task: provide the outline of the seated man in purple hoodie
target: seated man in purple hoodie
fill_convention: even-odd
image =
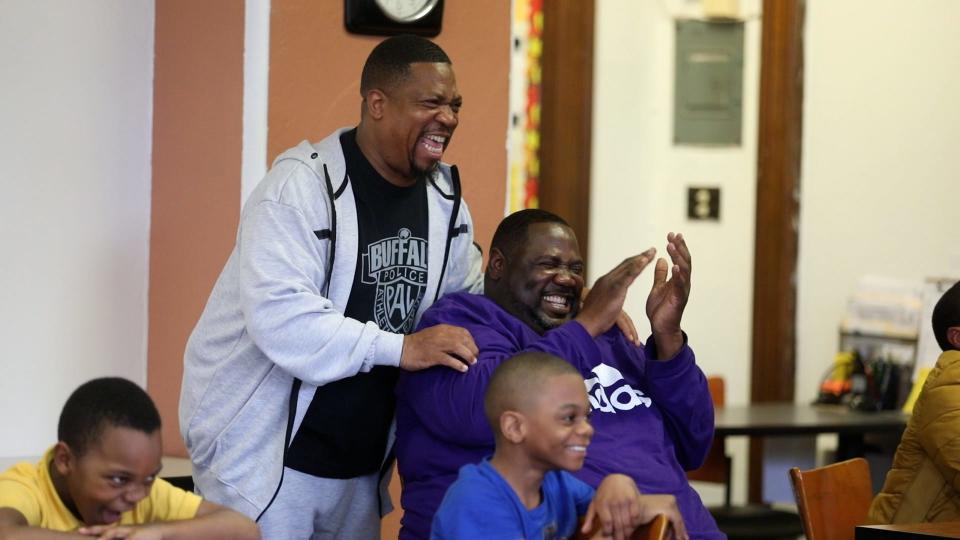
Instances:
[[[401,375],[398,385],[396,456],[403,483],[401,539],[429,537],[431,520],[460,466],[478,462],[493,452],[495,440],[484,416],[483,397],[493,370],[503,361],[522,351],[548,352],[571,362],[583,375],[593,410],[591,419],[596,432],[583,468],[576,476],[595,487],[609,473],[625,473],[634,479],[642,493],[674,494],[691,538],[705,539],[724,538],[683,472],[698,467],[706,456],[713,436],[713,407],[705,379],[679,325],[689,295],[691,263],[689,252],[681,235],[668,234],[667,251],[673,263],[671,269],[664,258],[656,262],[654,282],[645,307],[653,334],[642,347],[630,342],[614,324],[621,311],[628,288],[657,252],[653,248],[626,260],[599,280],[581,303],[585,273],[576,238],[571,228],[558,216],[541,210],[523,210],[504,218],[493,237],[485,279],[485,295],[455,294],[445,296],[425,313],[419,326],[450,324],[468,329],[480,350],[477,364],[466,373],[435,369]]]

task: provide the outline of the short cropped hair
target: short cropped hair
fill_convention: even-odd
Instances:
[[[453,64],[446,53],[436,44],[422,37],[404,34],[388,38],[379,43],[370,53],[362,70],[360,86],[361,95],[365,96],[372,89],[389,90],[407,78],[410,72],[410,63],[436,63]]]
[[[505,255],[511,254],[517,246],[522,245],[527,242],[527,231],[531,225],[539,223],[555,223],[569,227],[568,223],[561,217],[551,212],[540,209],[524,209],[509,215],[502,220],[495,232],[491,244],[491,250],[498,249]]]
[[[60,415],[58,426],[58,437],[60,441],[65,442],[78,457],[84,455],[89,447],[99,439],[106,426],[131,428],[149,435],[161,427],[161,420],[157,408],[146,392],[133,382],[122,378],[110,377],[94,379],[83,384],[74,391],[67,400]]]
[[[941,296],[934,308],[932,316],[932,323],[934,334],[939,345],[943,351],[952,350],[956,348],[949,342],[947,334],[948,329],[955,326],[960,326],[960,282],[957,282]]]
[[[548,379],[558,375],[570,374],[581,377],[580,372],[570,363],[552,354],[541,352],[525,352],[512,357],[503,362],[495,369],[485,394],[484,403],[485,414],[495,434],[499,434],[499,419],[504,412],[510,410],[523,410],[528,406],[529,398],[540,395],[544,384]]]

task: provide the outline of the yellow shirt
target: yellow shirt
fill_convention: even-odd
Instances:
[[[73,531],[84,525],[66,507],[59,497],[53,485],[48,468],[54,451],[51,447],[38,464],[20,463],[0,474],[0,508],[7,507],[12,508],[23,514],[30,526],[65,532]],[[131,510],[121,515],[120,524],[131,525],[162,521],[189,519],[195,516],[202,500],[200,496],[180,489],[159,478],[153,482],[149,495],[141,501]]]

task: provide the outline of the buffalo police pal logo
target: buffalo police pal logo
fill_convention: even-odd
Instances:
[[[399,333],[407,333],[412,330],[415,316],[425,290],[427,279],[427,243],[425,239],[413,237],[409,229],[401,227],[396,237],[385,238],[368,246],[366,251],[362,256],[363,271],[362,278],[363,283],[376,285],[376,295],[374,305],[374,318],[381,329]]]

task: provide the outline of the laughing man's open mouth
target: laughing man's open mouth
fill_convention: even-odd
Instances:
[[[560,318],[564,317],[571,312],[573,304],[573,299],[572,295],[553,293],[542,295],[542,304],[544,312],[551,317]]]
[[[448,137],[440,135],[425,135],[420,137],[418,142],[427,152],[430,156],[438,160],[442,157],[444,146]]]

